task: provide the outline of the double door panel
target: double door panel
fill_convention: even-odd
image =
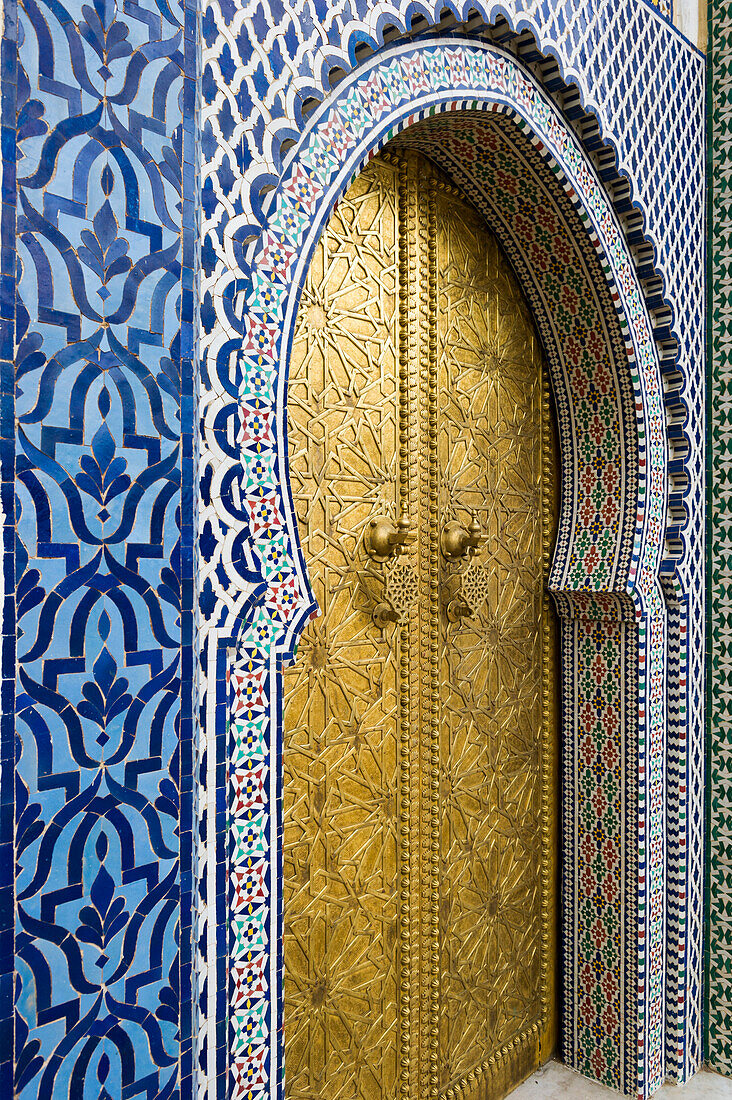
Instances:
[[[296,663],[284,674],[284,916],[285,1090],[288,1100],[499,1099],[550,1054],[554,1040],[556,716],[554,702],[554,624],[544,588],[554,522],[553,439],[541,352],[525,302],[507,261],[479,216],[427,160],[407,150],[373,160],[338,206],[314,256],[298,317],[289,382],[290,473],[304,550],[322,614],[303,635]],[[393,549],[373,540],[373,520],[393,531]]]

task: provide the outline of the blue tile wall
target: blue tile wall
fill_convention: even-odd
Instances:
[[[0,1063],[0,1095],[12,1096],[14,1064],[10,1057],[13,1047],[14,916],[14,861],[13,838],[14,767],[16,610],[15,605],[15,516],[14,499],[15,455],[14,395],[15,383],[14,356],[15,299],[14,281],[16,266],[16,192],[15,187],[17,90],[15,32],[17,15],[15,0],[9,0],[4,6],[5,35],[0,46],[0,92],[2,99],[0,126],[0,150],[2,154],[2,202],[0,221],[0,397],[3,406],[0,421],[0,515],[3,521],[0,587],[2,634],[0,641],[0,1050],[7,1053]]]
[[[194,380],[197,374],[198,60],[197,9],[192,3],[63,5],[55,0],[27,0],[16,9],[7,5],[3,46],[2,449],[3,504],[16,524],[14,555],[4,546],[5,583],[17,609],[17,685],[15,731],[3,705],[3,900],[9,891],[12,779],[15,787],[15,908],[2,904],[4,961],[15,936],[15,1090],[19,1097],[179,1097],[191,1091],[192,818],[193,814]],[[14,688],[13,634],[7,633],[2,669],[5,700]],[[5,1029],[9,1026],[10,989],[2,988]],[[12,169],[17,123],[17,203]],[[0,1092],[9,1097],[9,1061]],[[15,475],[15,517],[9,490]]]

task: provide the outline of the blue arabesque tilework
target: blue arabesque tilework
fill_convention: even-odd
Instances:
[[[191,1010],[193,771],[194,380],[197,374],[198,152],[198,15],[194,4],[118,5],[110,0],[75,6],[26,0],[16,11],[6,8],[3,60],[4,129],[3,314],[15,318],[15,379],[3,374],[4,399],[15,389],[16,455],[3,450],[3,482],[9,485],[15,461],[16,513],[15,569],[5,579],[17,605],[17,687],[14,755],[16,880],[15,1089],[20,1097],[176,1097],[191,1091]],[[12,95],[17,96],[17,298],[13,277]],[[12,327],[4,332],[5,358],[12,360]],[[13,408],[4,408],[3,438],[9,436]]]

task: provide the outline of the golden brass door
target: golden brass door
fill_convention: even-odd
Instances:
[[[284,914],[285,1094],[289,1100],[499,1100],[551,1054],[555,1031],[556,720],[554,694],[554,625],[545,586],[554,526],[553,436],[542,354],[525,301],[504,255],[478,215],[428,161],[409,151],[372,160],[337,207],[314,258],[301,302],[291,364],[288,403],[292,484],[304,550],[322,615],[304,633],[296,663],[284,675]]]

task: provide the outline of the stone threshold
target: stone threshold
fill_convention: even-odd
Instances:
[[[591,1081],[556,1061],[551,1061],[540,1070],[530,1076],[526,1081],[510,1094],[510,1100],[614,1100],[620,1095],[615,1091]],[[710,1071],[702,1070],[684,1086],[666,1084],[654,1095],[653,1100],[732,1100],[732,1080]]]

